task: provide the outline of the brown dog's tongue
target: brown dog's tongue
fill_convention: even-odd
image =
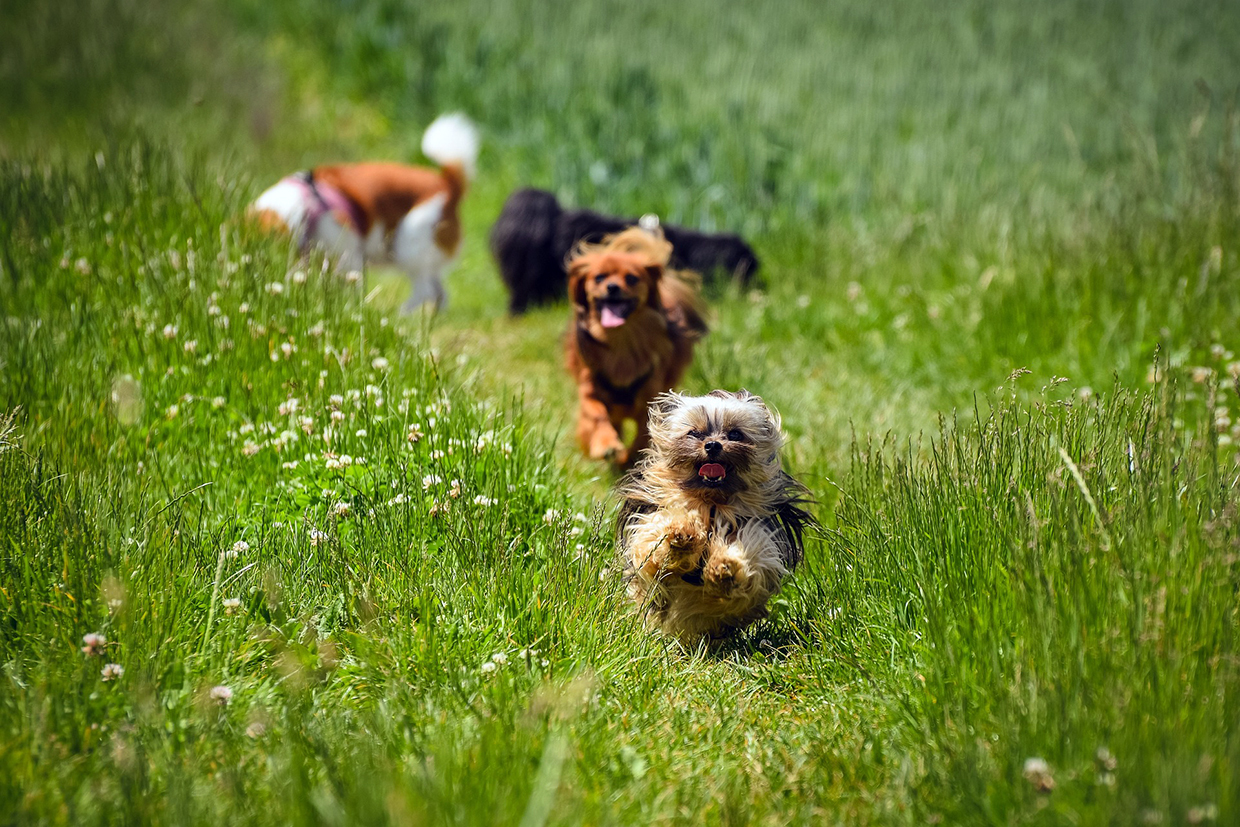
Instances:
[[[712,479],[723,479],[726,475],[726,469],[721,464],[715,463],[709,463],[699,467],[699,475],[705,478]]]
[[[604,328],[613,328],[621,326],[625,323],[625,318],[616,313],[608,306],[604,305],[601,309],[600,316],[600,322]]]

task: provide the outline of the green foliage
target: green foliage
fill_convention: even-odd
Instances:
[[[18,2],[0,32],[0,558],[0,812],[5,823],[1229,823],[1237,819],[1238,557],[1240,131],[1236,108],[1239,15],[1230,3],[786,3],[404,4],[380,0],[139,4],[111,0],[70,8]],[[690,390],[746,386],[779,407],[790,435],[788,466],[811,486],[826,529],[763,623],[714,652],[686,652],[641,630],[614,569],[607,473],[575,456],[572,388],[562,369],[563,306],[508,320],[484,236],[508,191],[524,183],[551,187],[568,203],[746,233],[763,259],[763,289],[711,288],[713,326],[685,383]],[[241,215],[262,184],[302,164],[369,156],[414,160],[425,123],[447,109],[464,109],[485,129],[481,172],[464,204],[466,245],[441,317],[396,317],[404,284],[380,271],[356,281],[251,230]]]

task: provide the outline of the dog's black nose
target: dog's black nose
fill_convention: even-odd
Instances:
[[[709,456],[713,457],[720,453],[722,449],[721,443],[717,441],[712,440],[705,443],[704,448]]]
[[[608,285],[607,292],[608,297],[614,297],[619,296],[621,292],[620,288],[617,284],[613,283]]]

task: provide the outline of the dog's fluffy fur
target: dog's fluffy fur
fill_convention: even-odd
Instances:
[[[589,210],[563,210],[553,194],[537,189],[520,189],[508,198],[490,234],[491,248],[509,292],[509,311],[514,314],[523,313],[531,306],[553,302],[564,298],[566,278],[565,262],[568,255],[581,242],[595,242],[636,225],[639,221],[603,215]],[[743,239],[733,233],[711,234],[671,225],[662,225],[663,233],[673,248],[669,263],[673,268],[691,270],[710,278],[720,271],[744,285],[756,275],[759,263],[754,251]]]
[[[803,556],[803,531],[815,521],[802,507],[806,489],[781,469],[779,453],[783,440],[779,416],[755,395],[717,390],[702,398],[670,393],[661,395],[650,407],[650,449],[620,484],[622,504],[618,520],[618,544],[630,592],[649,625],[688,642],[726,637],[765,615],[767,601]]]
[[[573,306],[573,320],[566,339],[566,366],[577,384],[580,405],[577,432],[581,447],[588,456],[626,466],[647,444],[647,406],[658,394],[671,389],[691,362],[693,346],[707,331],[696,275],[667,268],[671,245],[657,232],[632,227],[600,244],[581,244],[569,265],[569,291]],[[638,428],[632,445],[625,447],[621,435],[624,421],[634,419]]]
[[[441,166],[438,170],[385,162],[369,162],[319,166],[306,173],[285,178],[262,193],[249,210],[262,227],[288,231],[303,249],[315,246],[332,256],[341,270],[362,270],[368,262],[390,263],[405,271],[413,290],[403,309],[409,311],[429,301],[439,308],[447,301],[442,281],[455,259],[462,238],[458,206],[474,173],[479,144],[476,128],[463,114],[448,114],[438,117],[424,132],[422,147],[424,154]]]

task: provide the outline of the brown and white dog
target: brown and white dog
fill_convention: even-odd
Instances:
[[[442,279],[454,261],[462,238],[458,206],[475,169],[479,143],[476,127],[461,113],[440,115],[427,129],[422,140],[422,152],[440,166],[439,170],[386,162],[367,162],[319,166],[287,177],[262,193],[249,209],[262,227],[290,232],[303,251],[315,246],[327,253],[341,270],[362,270],[367,263],[388,263],[405,271],[413,290],[402,309],[408,312],[429,301],[438,309],[447,301]]]
[[[622,466],[629,464],[647,444],[647,405],[660,393],[672,389],[691,362],[694,344],[707,332],[699,291],[700,280],[695,273],[667,269],[671,247],[656,226],[653,230],[633,227],[596,244],[581,244],[568,264],[569,278],[568,290],[575,312],[566,343],[566,367],[578,385],[579,407],[577,434],[583,451],[593,459],[608,460]],[[636,437],[627,448],[620,437],[625,420],[636,421]]]

